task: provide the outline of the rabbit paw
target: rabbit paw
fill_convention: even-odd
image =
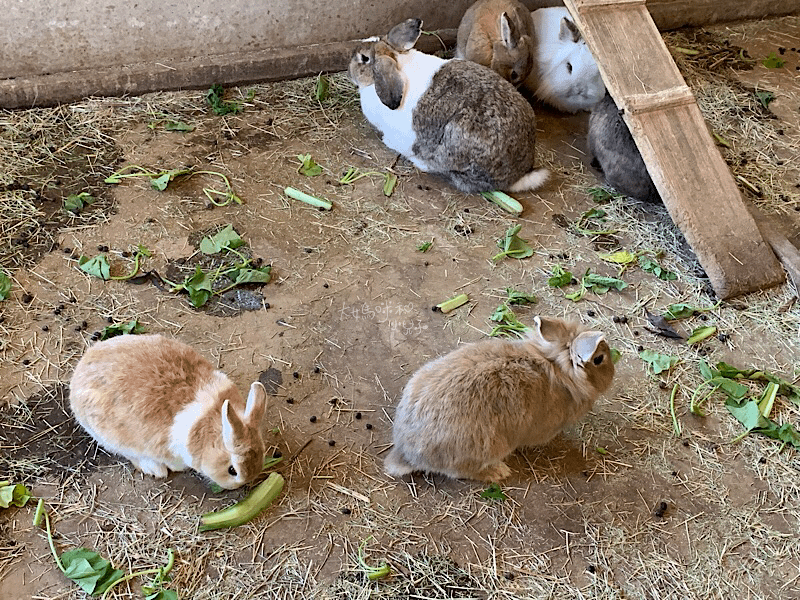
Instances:
[[[497,482],[508,477],[512,471],[504,462],[500,461],[483,469],[479,474],[477,478],[487,482]]]
[[[143,472],[143,473],[151,475],[157,478],[166,478],[168,474],[168,468],[164,463],[151,459],[145,459],[133,460],[132,458],[132,462],[136,468]]]

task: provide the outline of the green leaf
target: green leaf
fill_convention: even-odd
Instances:
[[[78,548],[66,552],[61,555],[61,560],[66,577],[72,580],[87,593],[93,595],[100,595],[116,581],[124,576],[124,572],[113,568],[110,562],[103,558],[97,553],[84,548]]]
[[[677,274],[663,267],[656,261],[649,257],[643,255],[638,258],[639,264],[643,271],[654,274],[658,278],[666,281],[677,280],[678,278]]]
[[[504,335],[508,336],[515,335],[521,338],[520,334],[528,330],[527,326],[520,322],[511,308],[505,302],[496,308],[494,312],[489,319],[500,324],[493,328],[489,335],[492,337],[499,335]]]
[[[329,78],[325,75],[319,74],[316,81],[315,90],[315,97],[318,102],[323,102],[328,99],[329,95]]]
[[[605,447],[599,446],[597,447],[596,448],[596,452],[604,456],[609,454],[609,452]]]
[[[301,154],[296,156],[301,163],[298,171],[300,174],[311,177],[319,175],[323,172],[323,168],[315,162],[310,154]]]
[[[565,298],[574,301],[572,302],[577,302],[581,300],[585,296],[587,292],[587,288],[582,285],[578,291],[569,294],[565,294]]]
[[[195,126],[186,123],[182,121],[171,120],[167,120],[164,124],[164,130],[172,132],[191,132],[195,130]]]
[[[673,367],[680,361],[679,357],[661,354],[650,350],[644,350],[639,352],[639,357],[644,361],[650,365],[656,375],[669,370]]]
[[[698,367],[704,380],[709,380],[713,378],[713,374],[707,362],[703,360],[701,360]]]
[[[668,320],[676,320],[688,318],[694,315],[697,311],[697,309],[686,303],[676,303],[668,306],[664,316]]]
[[[30,491],[22,484],[11,484],[7,482],[0,482],[0,507],[4,508],[8,508],[11,506],[22,507],[32,498]]]
[[[96,199],[87,192],[79,192],[81,193],[67,196],[63,202],[63,208],[68,212],[78,214],[88,205],[92,205]]]
[[[620,197],[620,194],[613,193],[606,189],[601,187],[594,187],[587,189],[587,193],[592,199],[595,203],[599,204],[603,204],[607,203],[616,198]]]
[[[528,245],[527,241],[521,238],[517,235],[521,230],[522,225],[517,225],[508,229],[503,239],[498,240],[497,244],[503,251],[492,257],[494,261],[507,256],[520,259],[532,256],[534,252],[533,248]]]
[[[174,591],[174,590],[160,589],[153,593],[146,596],[144,600],[178,600],[177,592]]]
[[[10,297],[12,286],[12,282],[11,278],[4,273],[0,272],[0,301],[3,301]]]
[[[796,448],[800,448],[800,432],[790,423],[786,423],[780,426],[771,421],[767,427],[759,427],[752,430],[753,433],[758,433],[785,443],[790,444]]]
[[[700,342],[716,334],[717,330],[717,326],[706,326],[702,327],[699,327],[693,330],[687,342],[688,345],[692,345]]]
[[[385,175],[385,180],[383,188],[383,195],[390,198],[396,186],[398,178],[394,173],[387,172]]]
[[[141,334],[146,332],[145,328],[136,318],[128,322],[110,325],[105,327],[101,332],[100,341],[121,335],[130,334]]]
[[[769,104],[775,99],[775,95],[772,92],[764,90],[756,90],[755,95],[757,99],[763,108],[767,109]]]
[[[237,102],[223,100],[224,88],[219,84],[214,84],[208,91],[205,98],[207,103],[211,108],[213,113],[220,116],[242,112],[242,105]]]
[[[581,221],[591,219],[604,220],[608,213],[604,210],[596,207],[590,209],[582,214]]]
[[[537,302],[535,295],[521,292],[510,287],[506,288],[507,300],[507,304],[512,305],[532,304]]]
[[[780,68],[784,66],[786,62],[785,60],[777,56],[775,52],[771,52],[761,63],[767,68]]]
[[[433,242],[434,241],[427,241],[417,245],[416,250],[423,253],[427,252],[431,247]]]
[[[213,292],[212,286],[215,278],[209,274],[205,272],[198,266],[194,274],[185,281],[181,287],[189,293],[190,300],[194,307],[198,308],[206,304],[211,297]]]
[[[235,285],[251,283],[258,283],[265,284],[269,282],[271,278],[271,265],[258,268],[242,268],[234,270],[226,274],[230,278],[232,279]]]
[[[151,177],[150,181],[151,187],[159,191],[164,191],[172,180],[177,176],[189,174],[191,173],[191,169],[175,169],[163,172],[161,172],[157,177]]]
[[[599,254],[598,257],[607,262],[623,265],[629,264],[635,261],[636,259],[635,255],[627,251],[621,251],[608,254]]]
[[[603,294],[612,289],[620,291],[628,287],[627,283],[620,279],[612,277],[604,276],[598,274],[590,273],[588,269],[582,280],[583,285],[589,290],[590,290],[597,294]]]
[[[610,352],[613,365],[617,363],[621,357],[621,352],[617,349],[612,347],[611,349],[610,347]]]
[[[800,387],[776,376],[768,372],[755,369],[739,369],[724,362],[719,362],[716,366],[716,374],[720,376],[735,379],[746,379],[756,381],[766,381],[776,383],[779,387],[779,394],[783,395],[795,404],[800,405]]]
[[[552,270],[552,275],[548,280],[548,286],[559,288],[571,284],[574,277],[570,271],[565,270],[559,265],[555,265]]]
[[[749,431],[755,428],[768,426],[769,422],[762,416],[757,403],[751,400],[739,403],[733,400],[727,400],[726,406],[730,413]]]
[[[110,277],[110,267],[106,255],[102,254],[91,258],[82,255],[79,259],[79,268],[88,274],[98,277],[104,280],[108,280]]]
[[[488,484],[490,485],[479,494],[481,498],[489,500],[504,501],[508,499],[507,495],[503,491],[499,484],[495,483]]]
[[[201,240],[199,248],[205,254],[210,255],[220,252],[224,249],[234,249],[243,245],[244,241],[234,229],[232,224],[228,224],[227,226],[214,235],[205,237]]]

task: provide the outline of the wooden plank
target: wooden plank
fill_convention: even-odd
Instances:
[[[643,2],[639,0],[565,0],[566,5],[578,24],[596,60],[608,90],[620,108],[652,178],[673,221],[683,233],[705,271],[717,296],[724,299],[774,286],[785,280],[784,272],[746,207],[729,169],[715,145],[693,96],[675,64]]]

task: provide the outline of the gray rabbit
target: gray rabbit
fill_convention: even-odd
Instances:
[[[386,474],[398,477],[418,470],[455,477],[497,482],[512,472],[503,460],[518,447],[545,444],[565,427],[576,422],[591,409],[596,398],[610,386],[615,371],[608,344],[601,332],[588,330],[577,324],[551,318],[537,317],[526,339],[512,341],[493,339],[465,345],[421,367],[409,380],[395,414],[393,429],[393,447],[384,463]]]
[[[409,19],[393,28],[385,39],[364,41],[355,51],[349,66],[349,78],[358,85],[362,110],[368,121],[381,133],[384,144],[405,156],[421,170],[439,175],[463,192],[470,193],[497,190],[516,192],[536,189],[547,180],[547,169],[534,169],[535,115],[531,106],[511,84],[489,68],[461,59],[446,60],[412,49],[422,31],[420,19]]]
[[[649,174],[639,151],[627,126],[620,114],[612,97],[608,93],[593,108],[589,119],[588,144],[590,154],[593,158],[592,165],[599,168],[603,173],[607,183],[617,191],[627,196],[641,201],[653,203],[661,202],[660,196]]]

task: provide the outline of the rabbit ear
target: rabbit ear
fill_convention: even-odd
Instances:
[[[410,18],[392,28],[387,37],[388,44],[398,51],[406,51],[412,49],[421,34],[422,21],[417,18]]]
[[[573,362],[577,366],[584,365],[593,358],[598,346],[605,338],[602,332],[595,331],[581,332],[574,340],[572,344],[571,351]],[[599,356],[602,360],[603,355]]]
[[[562,17],[559,35],[559,41],[571,41],[575,43],[579,42],[581,39],[581,33],[573,21],[566,17]]]
[[[241,439],[244,434],[244,426],[238,415],[230,407],[229,399],[223,402],[221,410],[222,424],[222,434],[224,445],[230,452],[236,447],[236,441]]]
[[[560,321],[546,317],[536,316],[534,319],[534,325],[531,334],[542,341],[550,344],[558,342],[563,332],[563,325]]]
[[[393,57],[385,55],[376,55],[373,67],[373,75],[376,93],[382,103],[392,110],[397,109],[402,102],[404,93],[404,81],[397,64]]]
[[[260,382],[257,381],[252,383],[245,407],[244,418],[246,422],[259,424],[263,419],[266,407],[266,391],[264,387]]]
[[[502,41],[505,46],[510,49],[516,48],[518,41],[518,37],[514,28],[514,26],[506,12],[503,12],[500,16],[499,21]]]

